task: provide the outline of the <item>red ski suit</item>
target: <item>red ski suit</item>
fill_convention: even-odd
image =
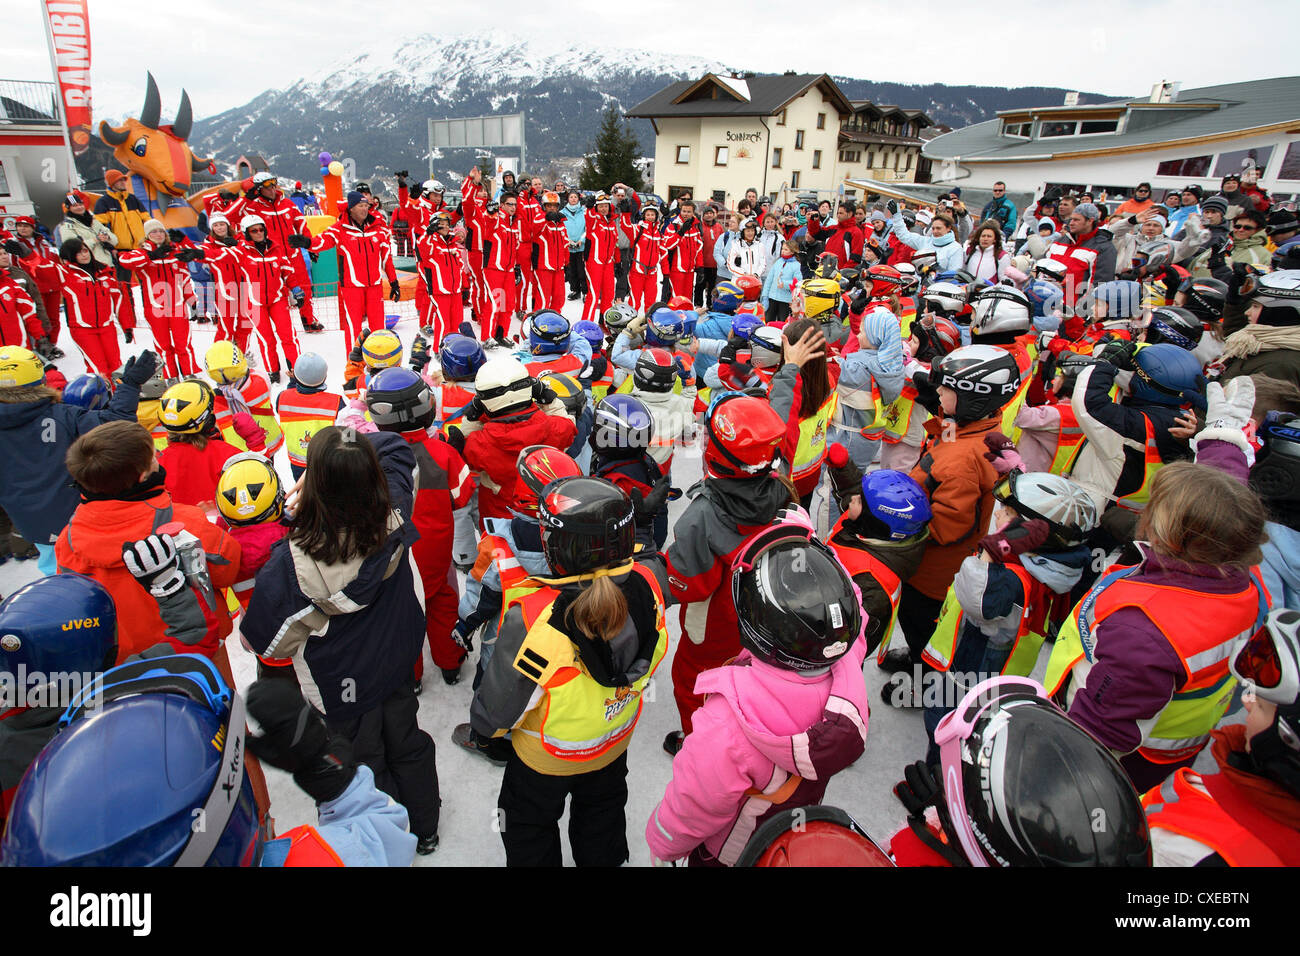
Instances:
[[[522,190],[517,195],[517,219],[520,229],[520,245],[517,258],[521,276],[517,299],[517,309],[528,313],[543,308],[544,295],[533,264],[534,244],[545,225],[544,212],[535,194],[528,190]]]
[[[313,240],[311,250],[317,253],[336,248],[338,257],[340,324],[344,333],[346,349],[350,350],[354,339],[360,334],[363,322],[370,331],[383,328],[385,319],[383,277],[394,283],[397,278],[390,247],[391,232],[371,213],[360,227],[348,219],[340,219]]]
[[[664,235],[657,224],[633,223],[630,216],[625,214],[622,218],[621,228],[629,240],[631,261],[629,266],[628,279],[631,292],[629,302],[637,311],[642,312],[657,299],[660,262],[663,256]]]
[[[268,201],[257,195],[242,197],[234,202],[226,213],[233,231],[243,234],[240,224],[243,216],[251,214],[260,216],[266,224],[267,237],[295,270],[291,285],[300,287],[306,299],[299,310],[302,319],[310,321],[314,319],[312,300],[312,281],[299,250],[289,245],[288,239],[290,235],[308,236],[303,214],[293,202],[277,190],[273,201]]]
[[[244,239],[235,247],[248,319],[256,333],[267,372],[277,372],[281,368],[277,345],[282,349],[290,371],[299,356],[298,340],[290,317],[287,288],[293,284],[294,272],[289,260],[266,239],[260,247]]]
[[[70,334],[82,352],[88,373],[104,375],[108,379],[121,363],[117,332],[112,323],[116,320],[123,329],[134,329],[132,310],[120,309],[120,299],[124,293],[122,284],[116,280],[114,268],[97,264],[92,258],[93,272],[83,267],[57,262],[55,273],[58,278],[67,315]]]
[[[703,255],[704,239],[700,221],[693,216],[689,223],[678,219],[669,224],[664,231],[662,245],[664,260],[672,259],[665,270],[673,295],[692,299],[694,288],[694,268]]]
[[[532,403],[525,411],[496,418],[483,418],[482,427],[465,435],[464,459],[473,471],[482,473],[500,490],[494,491],[484,482],[480,482],[478,502],[480,518],[511,518],[509,507],[516,497],[516,463],[519,451],[528,445],[541,444],[564,450],[572,445],[577,429],[574,421],[565,414],[549,415]]]
[[[434,330],[430,345],[436,348],[447,334],[457,332],[463,317],[462,293],[466,268],[462,247],[450,236],[444,238],[436,234],[423,235],[416,246],[419,265],[420,287],[424,294],[421,298],[419,315],[421,327],[428,327]]]
[[[60,259],[57,250],[40,235],[34,233],[30,240],[14,233],[13,238],[36,254],[34,258],[23,257],[23,267],[32,277],[41,296],[49,322],[48,336],[52,344],[57,344],[61,329],[59,308],[61,296],[61,286],[57,269]]]
[[[214,287],[213,301],[217,310],[219,331],[217,339],[231,341],[242,350],[246,350],[252,325],[248,317],[246,295],[242,287],[242,277],[236,243],[227,245],[210,236],[202,246],[205,256],[204,261],[211,273]]]
[[[122,252],[119,258],[120,265],[139,275],[145,312],[157,347],[165,357],[165,376],[193,375],[199,370],[190,344],[189,307],[196,297],[188,268],[174,255],[179,248],[195,248],[188,240],[180,244],[164,243],[165,255],[155,260],[148,255],[158,248],[146,238],[139,248]]]
[[[0,272],[0,345],[32,348],[36,340],[45,335],[37,312],[35,303],[21,283],[7,272]],[[26,330],[26,345],[22,334]]]
[[[465,200],[462,209],[467,219],[473,222],[479,231],[484,247],[483,273],[490,297],[491,313],[479,314],[481,338],[486,342],[498,325],[509,334],[516,306],[514,271],[518,259],[521,240],[521,232],[518,216],[508,217],[503,211],[489,217],[477,191],[467,177],[462,186],[462,194]]]
[[[538,308],[548,308],[560,312],[565,302],[565,269],[570,259],[569,241],[566,227],[562,218],[558,221],[544,220],[535,241],[537,256],[536,276],[542,293],[542,299],[538,304]]]
[[[584,302],[583,319],[599,323],[613,302],[615,287],[615,265],[619,260],[617,238],[619,219],[615,215],[601,216],[593,209],[587,209],[585,214],[587,245],[586,274],[588,282],[588,291]]]

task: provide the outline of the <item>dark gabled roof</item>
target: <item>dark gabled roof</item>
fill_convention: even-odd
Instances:
[[[907,109],[891,104],[878,104],[866,99],[850,101],[854,113],[865,112],[869,110],[879,115],[883,118],[895,114],[909,120],[919,118],[923,125],[934,126],[934,121],[921,109]]]
[[[832,79],[824,74],[747,75],[742,79],[718,78],[712,73],[695,80],[679,81],[669,85],[627,111],[627,116],[644,118],[716,116],[721,115],[752,116],[771,116],[816,84],[825,84],[840,112],[852,112],[852,105]],[[693,99],[677,102],[685,93],[714,83],[724,93],[717,98]],[[730,83],[747,87],[749,100],[741,99]]]
[[[913,137],[899,136],[862,130],[851,130],[841,129],[839,133],[839,140],[840,144],[847,143],[870,144],[888,146],[921,146],[924,141],[919,137]]]

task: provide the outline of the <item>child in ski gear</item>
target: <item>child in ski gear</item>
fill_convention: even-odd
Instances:
[[[820,478],[827,445],[827,433],[838,406],[837,384],[840,366],[827,363],[827,342],[812,319],[802,319],[793,323],[784,330],[785,363],[772,379],[770,398],[773,410],[789,424],[781,449],[782,459],[789,463],[789,475],[802,504],[807,508]]]
[[[214,393],[203,380],[193,379],[183,381],[169,388],[160,401],[160,420],[168,435],[168,444],[158,456],[159,464],[168,474],[164,485],[174,501],[207,509],[213,505],[216,486],[225,462],[243,450],[264,451],[263,431],[246,411],[232,415],[232,427],[243,440],[244,448],[238,448],[222,440],[216,425]]]
[[[594,411],[593,426],[588,439],[591,450],[591,474],[610,481],[629,495],[635,507],[637,542],[650,552],[659,551],[666,540],[668,527],[667,500],[671,483],[653,454],[655,431],[658,425],[653,407],[637,396],[616,394],[599,401]]]
[[[346,404],[342,395],[326,390],[328,366],[324,358],[313,351],[301,354],[295,365],[288,385],[276,396],[275,411],[283,437],[290,468],[295,481],[302,476],[306,465],[306,454],[311,438],[317,431],[334,423]]]
[[[214,385],[214,402],[213,409],[217,426],[225,440],[238,449],[263,451],[267,457],[272,457],[284,443],[283,433],[272,407],[269,385],[265,378],[249,369],[247,356],[230,341],[217,340],[207,351],[204,362],[206,370]],[[247,445],[242,435],[234,426],[234,415],[246,411],[263,432],[264,450]]]

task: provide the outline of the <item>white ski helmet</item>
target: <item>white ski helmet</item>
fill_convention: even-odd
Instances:
[[[475,392],[489,414],[501,415],[524,409],[533,401],[533,380],[523,363],[512,357],[498,357],[485,362],[475,375]]]
[[[924,301],[932,308],[950,315],[961,312],[967,302],[967,287],[959,283],[947,281],[939,281],[930,285],[923,294]]]
[[[998,285],[981,290],[974,299],[971,326],[972,335],[988,335],[998,333],[1024,334],[1029,331],[1031,322],[1030,302],[1024,292],[1012,286]]]
[[[751,361],[754,367],[761,368],[773,368],[780,364],[783,354],[782,331],[776,327],[764,325],[754,330],[751,334],[749,342],[751,353]]]
[[[265,171],[256,173],[251,179],[255,188],[259,188],[267,182],[274,184],[278,182],[277,177],[270,173]]]
[[[265,230],[266,226],[265,221],[259,215],[253,214],[248,214],[243,217],[240,222],[240,229],[242,233],[247,234],[248,230],[255,226],[262,226]]]
[[[1062,476],[1043,472],[1028,472],[1012,471],[994,487],[995,497],[1028,519],[1043,519],[1052,529],[1047,543],[1055,550],[1075,547],[1083,542],[1087,535],[1098,527],[1099,520],[1095,503],[1080,485]]]
[[[1043,258],[1036,261],[1033,270],[1034,274],[1062,284],[1068,271],[1065,264],[1057,260],[1049,258]]]
[[[1252,290],[1242,289],[1250,302],[1258,303],[1266,308],[1289,308],[1300,312],[1300,270],[1280,270],[1255,279]]]

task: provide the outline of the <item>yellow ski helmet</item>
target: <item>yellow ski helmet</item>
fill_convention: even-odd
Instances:
[[[551,389],[562,402],[569,414],[576,418],[580,415],[586,403],[586,394],[580,382],[571,374],[561,372],[547,371],[539,374],[539,380]]]
[[[170,434],[201,434],[215,422],[214,393],[211,386],[199,379],[186,379],[170,387],[164,392],[160,401],[159,418],[162,425]]]
[[[370,369],[386,368],[400,364],[402,357],[402,344],[397,335],[390,330],[382,329],[373,332],[367,336],[362,346],[363,363]]]
[[[33,351],[17,346],[0,347],[0,388],[17,388],[43,384],[45,379],[45,367],[43,362]]]
[[[231,457],[225,463],[217,484],[216,503],[219,511],[230,525],[239,526],[267,523],[279,520],[282,514],[285,496],[281,482],[274,468],[266,458],[256,452],[246,452]]]
[[[835,308],[840,301],[841,289],[838,281],[828,278],[811,278],[801,282],[801,287],[804,297],[804,315],[809,318],[814,318]]]
[[[206,352],[204,362],[209,377],[218,385],[238,385],[248,374],[247,356],[233,343],[228,341],[216,341]]]

